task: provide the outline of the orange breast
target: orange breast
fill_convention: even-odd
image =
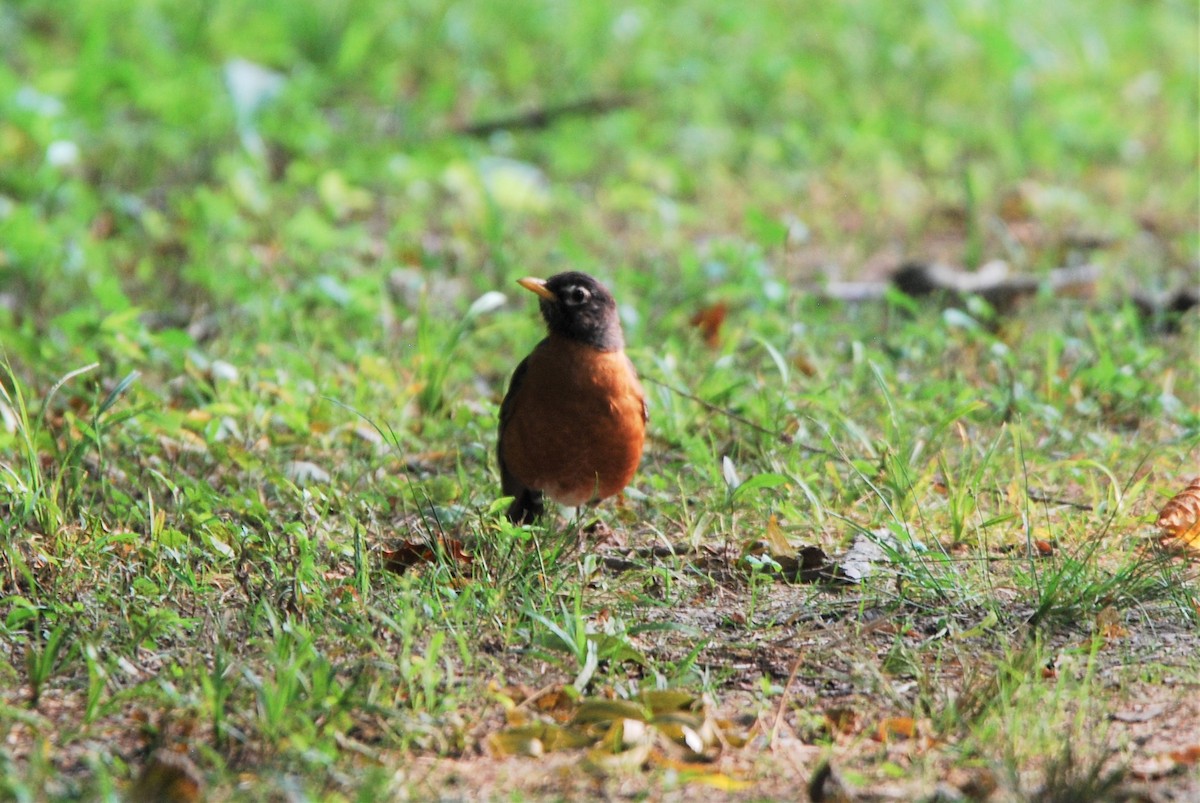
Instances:
[[[631,480],[640,462],[645,436],[644,394],[633,367],[623,352],[601,352],[591,347],[552,335],[530,354],[528,369],[512,401],[512,413],[503,432],[503,459],[509,471],[525,486],[541,491],[560,504],[576,506],[618,494]]]

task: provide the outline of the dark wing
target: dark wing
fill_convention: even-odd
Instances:
[[[505,428],[512,414],[514,400],[528,370],[530,357],[526,356],[518,365],[511,376],[507,391],[501,403],[499,421],[499,437],[502,442]]]
[[[530,523],[544,512],[544,505],[541,492],[526,487],[514,476],[508,470],[503,457],[504,451],[503,446],[505,429],[513,413],[514,401],[528,369],[529,357],[526,357],[515,369],[509,383],[509,387],[501,404],[498,429],[497,456],[503,495],[515,497],[506,514],[510,521],[517,524]]]
[[[649,420],[648,405],[645,392],[639,381],[636,381],[641,399],[643,423],[648,423]],[[626,357],[626,361],[631,373],[636,379],[637,373],[631,361]]]

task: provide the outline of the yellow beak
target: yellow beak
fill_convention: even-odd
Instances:
[[[542,298],[552,302],[557,302],[557,297],[551,291],[547,289],[545,280],[533,277],[524,277],[516,282],[524,288],[533,292]]]

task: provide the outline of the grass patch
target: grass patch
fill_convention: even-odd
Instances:
[[[209,798],[556,797],[703,792],[756,799],[794,797],[797,777],[871,793],[1102,799],[1154,784],[1181,798],[1200,793],[1186,757],[1200,722],[1196,564],[1148,549],[1155,514],[1200,464],[1196,313],[1166,324],[1140,315],[1130,296],[1196,286],[1197,10],[1189,3],[846,4],[821,10],[695,2],[677,8],[448,3],[42,2],[0,9],[0,735],[0,794],[20,799],[112,797],[194,776]],[[536,313],[512,281],[569,269],[592,272],[612,287],[651,408],[648,454],[624,500],[528,530],[504,522],[493,455],[498,404],[510,371],[541,335]],[[971,297],[940,305],[892,293],[862,304],[826,296],[828,282],[881,278],[909,259],[975,270],[995,259],[1032,276],[1086,263],[1100,276],[1087,299],[1037,293],[1014,311]],[[859,583],[789,582],[763,542],[841,559],[863,542],[879,551]],[[605,710],[578,748],[508,756],[496,734],[563,733],[565,712]]]

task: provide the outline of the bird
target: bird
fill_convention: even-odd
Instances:
[[[514,497],[505,515],[513,524],[530,524],[545,513],[545,497],[565,506],[578,507],[616,495],[630,483],[640,463],[648,420],[645,395],[635,369],[624,350],[624,338],[614,298],[605,286],[588,274],[570,270],[544,279],[528,277],[517,280],[519,285],[536,294],[548,334],[514,370],[500,408],[497,449],[503,495]]]

